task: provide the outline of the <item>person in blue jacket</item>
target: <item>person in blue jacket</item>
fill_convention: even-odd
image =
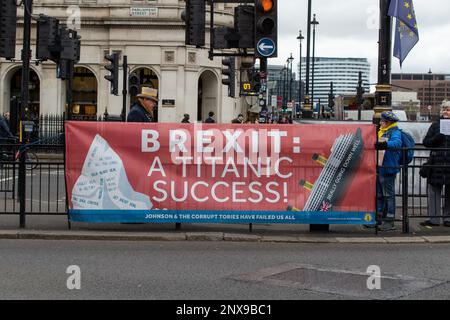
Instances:
[[[398,123],[399,119],[392,111],[381,113],[380,128],[378,134],[378,141],[375,145],[375,150],[385,150],[382,165],[378,167],[377,184],[377,213],[383,213],[382,223],[380,227],[380,231],[386,231],[395,230],[394,222],[395,220],[396,205],[395,196],[395,182],[397,174],[400,172],[401,150],[391,150],[394,149],[398,149],[402,147],[402,142],[401,133],[398,127]]]

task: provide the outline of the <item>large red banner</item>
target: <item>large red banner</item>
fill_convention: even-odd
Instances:
[[[320,223],[352,223],[373,222],[375,209],[376,162],[375,145],[375,126],[358,124],[340,125],[212,125],[68,122],[66,126],[67,162],[67,187],[71,214],[77,221],[108,221],[108,214],[112,221],[140,221],[259,222],[264,221],[297,223],[309,221]],[[277,213],[290,213],[283,216]]]

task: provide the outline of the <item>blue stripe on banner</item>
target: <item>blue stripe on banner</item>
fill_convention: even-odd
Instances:
[[[368,225],[376,223],[374,212],[289,212],[285,211],[279,212],[232,211],[181,211],[175,210],[153,211],[131,211],[109,210],[69,210],[70,221],[77,222],[106,223],[214,223],[237,224],[317,224],[344,225]]]

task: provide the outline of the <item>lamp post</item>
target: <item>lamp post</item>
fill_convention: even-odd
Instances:
[[[283,97],[282,102],[283,106],[285,106],[286,96],[286,85],[287,73],[287,69],[285,65],[282,70],[283,74]]]
[[[302,41],[304,38],[302,34],[301,30],[299,31],[299,35],[297,38],[299,41],[300,46],[299,65],[299,79],[298,98],[300,112],[302,110],[301,93],[302,74]],[[296,116],[297,116],[297,111],[295,112]]]
[[[311,16],[312,0],[308,0],[308,7],[307,30],[307,42],[306,65],[306,75],[305,79],[306,79],[304,102],[304,106],[305,110],[303,110],[302,115],[303,118],[312,118],[313,113],[311,109],[311,104],[309,94],[309,86],[310,64],[310,59],[311,31]]]
[[[378,78],[375,96],[375,104],[373,122],[379,126],[380,116],[383,111],[392,110],[391,106],[392,102],[391,72],[392,38],[392,18],[388,15],[388,11],[391,1],[392,0],[379,0],[380,4],[380,25],[378,47]]]
[[[430,67],[428,74],[429,86],[428,90],[429,94],[429,100],[428,98],[429,105],[428,103],[429,117],[429,121],[433,120],[431,118],[432,101],[431,98],[431,88],[432,72]]]
[[[319,23],[316,19],[316,14],[314,14],[313,17],[313,21],[311,21],[311,23],[313,26],[313,48],[312,67],[312,79],[311,98],[311,102],[314,110],[314,91],[315,71],[315,45],[316,29],[316,25],[320,24]]]
[[[294,59],[291,52],[289,59],[287,59],[289,67],[289,101],[292,101],[292,63]]]

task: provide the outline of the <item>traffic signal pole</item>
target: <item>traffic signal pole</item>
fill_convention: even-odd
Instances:
[[[127,94],[127,88],[128,70],[127,57],[125,54],[123,57],[123,88],[122,92],[123,98],[123,103],[121,115],[122,121],[125,122],[126,120],[126,114]]]
[[[267,58],[260,58],[260,70],[261,86],[259,100],[259,105],[261,108],[260,118],[262,117],[266,118],[266,122],[267,121],[268,111],[266,96],[267,96],[267,78],[268,62]]]
[[[73,78],[74,62],[68,59],[67,64],[67,72],[68,72],[66,80],[66,94],[67,114],[67,120],[72,120],[72,110],[73,98],[72,94],[73,82]]]
[[[25,112],[28,108],[29,102],[29,83],[30,67],[31,51],[30,47],[31,27],[32,0],[23,0],[24,8],[24,18],[23,41],[23,47],[21,55],[22,61],[22,71],[21,94],[20,121],[24,121],[25,116]]]

